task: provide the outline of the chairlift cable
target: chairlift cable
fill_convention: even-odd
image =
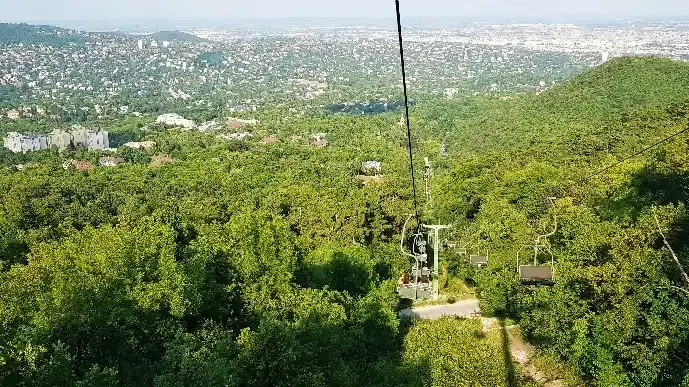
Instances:
[[[405,115],[408,145],[412,187],[413,191],[413,199],[415,216],[417,223],[417,230],[420,230],[421,224],[418,210],[414,168],[412,144],[409,117],[409,107],[407,87],[405,66],[404,57],[402,31],[400,9],[400,5],[399,0],[395,0],[396,10],[397,24],[399,43],[400,61],[401,65],[403,89],[404,93]]]
[[[594,172],[579,180],[564,187],[560,188],[554,196],[561,197],[572,195],[572,188],[581,186],[596,177],[620,165],[633,158],[643,154],[655,148],[684,133],[689,132],[689,123],[686,128],[664,138],[626,157],[621,160]]]
[[[616,167],[633,158],[643,154],[652,149],[684,133],[689,131],[689,124],[686,128],[671,135],[660,140],[655,143],[648,146],[638,151],[633,154],[628,156],[621,160],[598,171],[591,174],[573,184],[573,186],[578,186],[607,171]]]

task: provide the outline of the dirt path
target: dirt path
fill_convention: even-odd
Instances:
[[[533,346],[523,340],[519,333],[517,325],[503,326],[498,318],[481,317],[480,310],[477,299],[468,299],[451,304],[420,307],[409,309],[405,309],[399,312],[399,317],[413,317],[417,319],[428,319],[433,320],[448,316],[449,317],[480,318],[483,326],[483,332],[498,330],[502,330],[509,345],[509,351],[515,362],[519,364],[519,371],[523,376],[536,382],[545,387],[565,387],[564,381],[559,379],[551,380],[541,371],[536,367],[533,361],[533,354],[534,350]]]
[[[513,358],[520,366],[522,375],[546,387],[564,387],[565,385],[563,380],[558,379],[552,380],[548,378],[546,374],[539,370],[533,362],[532,358],[534,350],[533,346],[523,341],[517,330],[518,326],[510,326],[508,327],[504,327],[503,331],[506,335],[510,346],[510,351]]]
[[[414,317],[417,319],[428,319],[432,320],[439,319],[446,316],[453,317],[473,317],[480,316],[480,310],[477,299],[469,299],[467,300],[463,300],[450,304],[425,306],[409,309],[405,309],[399,312],[399,317]]]

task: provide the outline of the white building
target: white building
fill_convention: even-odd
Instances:
[[[114,167],[124,162],[124,161],[125,160],[120,157],[115,157],[110,156],[106,157],[101,157],[99,160],[99,164],[103,166],[110,167]]]
[[[158,116],[156,122],[171,126],[178,126],[182,127],[186,129],[191,129],[196,128],[196,124],[191,120],[186,119],[182,116],[178,114],[172,113],[169,113]]]
[[[9,132],[3,142],[4,147],[15,153],[42,150],[48,148],[47,144],[46,135],[35,133],[28,133],[24,134],[16,132]]]
[[[109,148],[108,131],[97,131],[80,128],[76,128],[71,132],[67,132],[57,129],[48,134],[9,132],[5,138],[3,143],[4,147],[16,153],[21,152],[36,151],[50,148],[54,148],[62,151],[68,149],[71,145],[84,147],[89,150],[103,150]]]
[[[368,175],[376,175],[380,173],[382,169],[382,165],[380,161],[367,161],[362,163],[362,169],[361,167],[362,172]]]
[[[7,112],[7,117],[11,119],[16,119],[20,118],[20,113],[18,110],[14,109],[11,110]]]
[[[230,126],[254,125],[256,125],[260,123],[258,120],[254,119],[243,119],[232,117],[228,117],[227,120],[227,124]]]
[[[199,125],[198,130],[203,132],[207,131],[211,131],[218,130],[222,128],[222,126],[214,120],[212,121],[205,122]]]
[[[17,132],[9,132],[4,139],[3,144],[4,147],[15,153],[18,153],[22,151],[22,140],[21,142],[22,135]]]
[[[49,148],[55,148],[61,151],[68,149],[72,140],[71,133],[56,129],[47,135],[47,144]]]
[[[86,148],[90,150],[103,150],[109,147],[109,140],[107,131],[87,131],[87,143]]]
[[[72,142],[75,147],[83,147],[89,150],[101,150],[109,148],[109,143],[108,132],[100,130],[96,131],[83,128],[77,128],[71,132]]]
[[[158,47],[158,43],[154,40],[152,40],[150,44],[151,47]]]
[[[47,149],[47,142],[45,134],[32,133],[22,134],[22,152],[27,153],[25,152],[32,151],[37,151]]]
[[[137,43],[138,49],[141,50],[143,49],[143,40],[139,39]]]
[[[241,132],[237,133],[234,133],[217,135],[216,137],[218,138],[232,141],[233,140],[243,140],[247,138],[252,138],[253,134],[249,132]]]
[[[170,43],[169,41],[163,41],[162,44],[164,48],[165,48],[169,47]]]
[[[138,149],[142,148],[147,149],[152,148],[156,146],[156,143],[152,141],[144,141],[142,142],[129,142],[124,144],[123,146],[126,147],[133,149]]]

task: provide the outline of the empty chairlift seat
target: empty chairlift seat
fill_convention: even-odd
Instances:
[[[479,268],[487,265],[488,263],[488,256],[472,255],[470,257],[470,264],[475,267]]]
[[[519,268],[519,274],[520,282],[524,285],[549,286],[555,285],[554,276],[554,268],[551,266],[525,265],[521,265]]]

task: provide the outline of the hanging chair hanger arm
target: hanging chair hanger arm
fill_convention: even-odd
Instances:
[[[539,235],[536,241],[536,243],[540,243],[541,238],[546,238],[551,236],[555,234],[557,230],[558,226],[557,219],[557,215],[555,211],[555,202],[554,202],[556,198],[552,197],[547,198],[550,202],[553,209],[554,228],[553,229],[550,233]]]
[[[402,234],[400,242],[400,249],[403,254],[410,257],[414,258],[414,255],[407,252],[404,248],[405,235],[409,220],[415,215],[413,214],[409,214],[403,226]]]

